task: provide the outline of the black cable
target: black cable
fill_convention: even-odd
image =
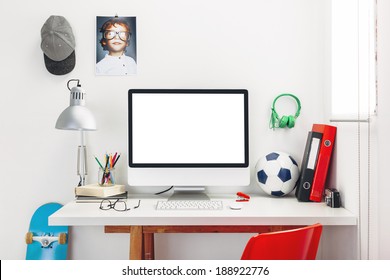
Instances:
[[[153,194],[155,195],[159,195],[164,193],[167,192],[173,188],[173,186],[172,186],[167,189],[160,192]]]

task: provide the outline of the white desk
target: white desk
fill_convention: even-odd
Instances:
[[[224,209],[212,211],[191,211],[187,210],[175,211],[155,211],[156,201],[163,199],[150,196],[138,196],[128,199],[128,206],[135,206],[140,198],[141,200],[140,208],[124,212],[119,212],[112,209],[107,211],[99,210],[99,203],[80,203],[70,202],[49,217],[49,225],[88,226],[105,226],[105,233],[130,233],[130,259],[154,259],[154,233],[235,232],[265,232],[293,228],[318,222],[325,226],[334,226],[357,225],[357,218],[351,212],[343,208],[331,208],[322,203],[306,203],[298,202],[295,197],[271,198],[273,197],[252,196],[250,202],[242,202],[244,206],[241,210],[232,210],[228,207],[229,203],[235,200],[235,196],[229,195],[220,195],[210,198],[224,201]]]

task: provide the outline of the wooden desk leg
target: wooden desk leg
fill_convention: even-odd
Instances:
[[[153,260],[155,259],[154,254],[154,233],[144,233],[143,235],[144,241],[143,239],[144,245],[143,243],[144,249],[144,259],[147,260]]]
[[[129,256],[130,260],[142,260],[143,254],[143,231],[142,226],[131,226],[130,241],[130,254]]]

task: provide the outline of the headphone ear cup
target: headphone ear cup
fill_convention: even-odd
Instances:
[[[285,128],[287,126],[288,122],[288,120],[289,120],[287,116],[282,116],[282,117],[279,122],[279,128]]]
[[[291,115],[289,117],[288,115],[288,120],[287,124],[288,128],[293,128],[295,125],[295,117]]]

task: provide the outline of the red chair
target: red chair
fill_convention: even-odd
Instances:
[[[316,224],[296,229],[281,231],[258,234],[250,238],[246,246],[242,255],[241,260],[315,260],[322,231],[322,224]]]

